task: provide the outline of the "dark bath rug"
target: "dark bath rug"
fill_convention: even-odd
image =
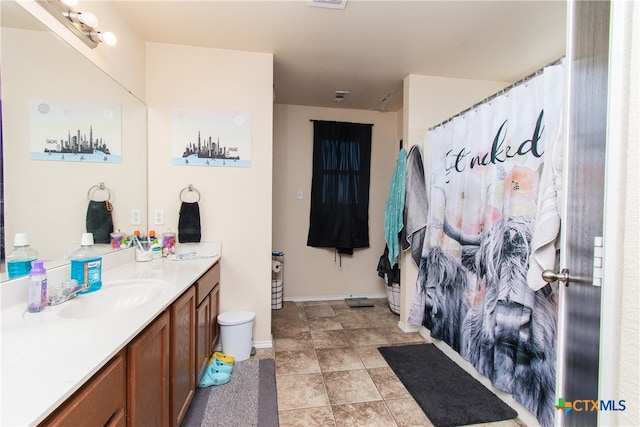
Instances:
[[[518,413],[510,407],[432,344],[403,345],[402,346],[380,347],[379,351],[406,388],[422,409],[432,423],[437,427],[448,427],[500,421],[516,418]]]

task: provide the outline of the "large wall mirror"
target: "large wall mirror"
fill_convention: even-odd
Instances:
[[[146,229],[147,207],[147,112],[145,104],[40,22],[15,2],[5,0],[1,2],[1,55],[2,163],[3,171],[2,212],[4,223],[3,237],[5,255],[13,249],[14,234],[27,233],[31,247],[37,251],[40,259],[52,260],[46,265],[50,268],[67,262],[70,251],[79,244],[82,233],[86,231],[86,216],[90,199],[98,200],[110,199],[114,229],[127,233]],[[72,105],[101,103],[120,106],[119,130],[121,158],[119,162],[52,159],[40,160],[34,157],[30,139],[36,125],[29,108],[34,99],[52,100],[58,106],[68,103]],[[141,225],[131,225],[132,211],[140,211]],[[89,134],[89,130],[69,129],[69,135]],[[0,281],[8,278],[3,264]],[[100,249],[106,252],[111,245],[105,244]],[[104,184],[105,190],[95,189]]]

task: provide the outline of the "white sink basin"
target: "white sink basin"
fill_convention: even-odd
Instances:
[[[78,319],[102,317],[115,315],[144,305],[154,300],[167,288],[168,283],[160,280],[146,279],[115,281],[104,283],[100,290],[88,294],[78,295],[75,299],[62,304],[59,316],[67,318]]]

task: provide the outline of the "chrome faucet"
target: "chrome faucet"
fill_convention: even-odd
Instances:
[[[91,285],[87,283],[83,284],[79,284],[74,280],[62,283],[54,292],[50,292],[47,297],[47,305],[52,306],[64,303],[76,297],[79,292],[89,289]]]

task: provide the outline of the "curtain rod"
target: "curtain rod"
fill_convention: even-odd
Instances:
[[[374,124],[364,123],[343,122],[339,121],[321,120],[315,119],[309,119],[310,122],[321,122],[338,123],[357,124],[361,124],[365,125],[374,126]]]
[[[486,103],[491,101],[499,96],[520,85],[543,73],[544,69],[548,67],[556,65],[562,62],[565,57],[562,57],[549,64],[542,68],[510,85],[479,102],[468,108],[460,112],[440,123],[428,129],[429,132],[435,129],[448,123],[454,119]]]

